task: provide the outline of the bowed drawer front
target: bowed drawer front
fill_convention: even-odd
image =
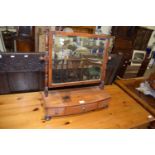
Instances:
[[[53,91],[49,92],[49,96],[47,97],[44,96],[44,103],[46,114],[50,116],[59,116],[75,114],[87,112],[103,108],[108,107],[108,102],[109,104],[110,97],[104,90],[97,87],[88,87],[90,88],[71,89],[61,90]]]

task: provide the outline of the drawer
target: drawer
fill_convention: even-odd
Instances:
[[[65,115],[76,114],[80,113],[84,111],[85,107],[82,107],[81,105],[78,105],[74,106],[69,106],[65,107]]]
[[[84,104],[73,106],[60,107],[50,108],[46,109],[47,114],[51,116],[57,116],[68,115],[82,113],[98,109],[104,108],[108,106],[108,99],[107,101],[103,101],[92,103]]]
[[[88,103],[90,104],[86,104],[86,108],[85,111],[91,111],[97,109],[97,103]]]
[[[108,107],[109,100],[105,101],[102,101],[98,103],[98,109],[104,108]]]
[[[59,116],[64,115],[65,108],[63,107],[56,107],[54,108],[50,108],[46,109],[46,113],[51,116]]]
[[[77,106],[67,107],[65,109],[65,115],[72,114],[76,114],[90,111],[98,109],[98,103],[89,103],[87,104],[82,104]]]

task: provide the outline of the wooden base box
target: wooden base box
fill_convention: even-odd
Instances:
[[[110,99],[110,95],[106,93],[103,89],[101,89],[98,87],[90,87],[88,88],[79,88],[60,90],[55,90],[49,91],[48,97],[43,96],[45,102],[44,106],[45,110],[47,116],[62,116],[66,115],[77,114],[95,110],[108,107],[108,104]]]

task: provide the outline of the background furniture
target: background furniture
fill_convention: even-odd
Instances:
[[[5,46],[7,52],[14,52],[14,46],[15,42],[14,44],[14,39],[16,35],[16,32],[9,31],[7,28],[6,30],[2,31],[2,34]]]
[[[149,40],[153,31],[153,30],[148,29],[141,27],[137,27],[137,31],[136,36],[134,42],[134,49],[137,50],[146,50]]]
[[[122,53],[123,56],[121,64],[117,74],[121,77],[123,77],[125,73],[127,67],[130,63],[130,61],[132,57],[133,47],[133,43],[136,36],[137,27],[136,29],[136,27],[128,26],[113,26],[112,29],[112,35],[116,37],[115,39],[114,46],[112,52],[113,53]]]
[[[108,60],[106,72],[105,83],[106,85],[111,84],[113,83],[116,78],[118,70],[121,64],[122,58],[123,56],[119,54],[110,54],[109,57],[111,59]]]
[[[44,84],[44,63],[39,60],[40,56],[42,56],[45,54],[41,53],[7,53],[3,54],[0,54],[1,55],[0,62],[0,94],[9,93],[31,91],[40,90],[43,88]]]
[[[56,26],[56,30],[61,30],[64,31],[62,30],[66,28],[70,28],[75,32],[81,33],[85,33],[94,34],[95,32],[96,26]]]
[[[134,26],[113,26],[112,29],[112,35],[116,37],[114,45],[112,52],[113,53],[122,53],[123,56],[121,64],[117,74],[121,77],[124,77],[126,69],[130,65],[133,52],[133,50],[146,50],[148,43],[149,40],[153,30],[147,29],[142,27]],[[142,73],[137,75],[139,76],[143,76],[143,74],[145,71],[147,67],[148,62],[146,61],[144,61],[142,65],[144,66],[140,68],[139,67],[139,72]],[[142,70],[144,71],[141,71]]]
[[[0,33],[0,52],[6,52],[6,48],[4,42],[3,36],[1,30]]]
[[[150,58],[148,56],[147,54],[139,69],[138,74],[137,72],[137,77],[142,77],[144,74],[147,68],[150,61]]]
[[[9,29],[9,27],[7,26],[2,29],[2,33],[3,37],[7,52],[31,52],[35,51],[35,44],[34,46],[35,38],[35,26],[14,26],[13,29]],[[5,28],[7,29],[4,29]]]
[[[126,69],[125,74],[124,73],[123,78],[127,79],[130,78],[136,78],[137,77],[138,71],[139,71],[141,66],[132,66],[128,65]]]
[[[120,88],[114,84],[114,85],[105,86],[105,90],[112,96],[109,107],[106,109],[89,112],[77,115],[61,117],[57,118],[53,118],[49,121],[43,120],[44,112],[43,105],[43,101],[40,92],[26,93],[6,95],[0,95],[0,128],[43,128],[54,128],[58,129],[58,128],[62,129],[67,128],[78,129],[82,128],[87,129],[111,129],[142,128],[148,128],[149,124],[154,121],[154,117],[140,105],[131,97]]]
[[[35,36],[35,27],[33,26],[19,26],[17,30],[17,37],[15,38],[16,42],[17,53],[18,52],[31,52],[35,51],[35,40],[34,42]]]
[[[145,81],[147,79],[145,79],[141,77],[142,78],[138,78],[124,79],[116,80],[115,83],[131,96],[140,104],[151,113],[155,116],[155,99],[153,97],[144,95],[144,94],[135,89],[135,88],[139,87],[140,83]]]

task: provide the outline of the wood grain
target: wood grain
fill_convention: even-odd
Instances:
[[[108,105],[110,98],[111,98],[109,94],[102,89],[102,90],[98,87],[96,86],[94,87],[76,88],[60,90],[50,91],[49,90],[48,97],[45,97],[44,93],[43,96],[45,103],[46,115],[51,116],[59,116],[75,114],[83,113],[94,110],[108,107]]]
[[[116,80],[115,83],[131,96],[140,104],[151,113],[155,116],[155,99],[153,97],[147,96],[136,90],[137,87],[139,87],[140,83],[145,81],[146,79],[145,80],[142,76],[141,78],[137,78],[127,79]]]
[[[44,121],[43,119],[44,115],[43,102],[40,92],[31,93],[27,93],[8,95],[0,95],[0,128],[57,128],[85,128],[89,129],[96,128],[117,128],[115,129],[122,128],[138,128],[145,125],[145,126],[154,119],[149,120],[148,118],[149,112],[144,109],[132,98],[117,86],[115,84],[110,86],[105,86],[105,89],[112,97],[108,108],[101,110],[99,110],[82,114],[68,116],[62,117],[57,117],[53,118],[49,121]]]

